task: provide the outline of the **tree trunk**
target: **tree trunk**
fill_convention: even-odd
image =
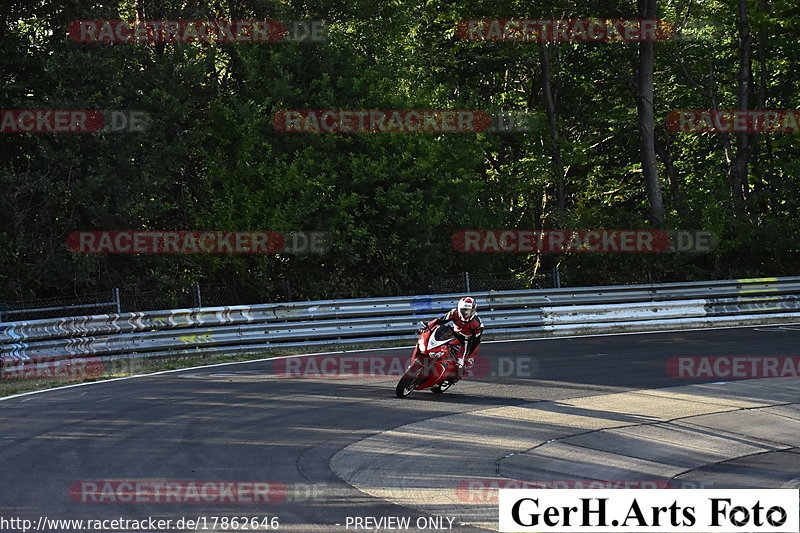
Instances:
[[[728,168],[728,177],[734,211],[737,217],[743,216],[745,211],[745,201],[748,179],[748,166],[754,141],[753,136],[745,131],[735,133],[737,151]],[[737,24],[739,44],[738,48],[739,66],[737,80],[737,109],[747,111],[751,87],[752,72],[751,67],[751,49],[752,41],[746,7],[746,0],[738,0],[737,5],[738,20]]]
[[[640,45],[637,94],[638,122],[640,137],[640,153],[642,168],[649,205],[649,216],[651,223],[658,227],[664,227],[664,214],[663,197],[656,164],[653,104],[654,43],[642,41]],[[638,0],[639,17],[643,19],[654,19],[656,12],[656,0]]]
[[[762,23],[758,32],[757,47],[759,66],[759,87],[757,99],[757,110],[764,111],[767,107],[767,54],[766,45],[767,41],[766,26]],[[771,196],[771,191],[766,191],[767,187],[758,168],[758,163],[761,151],[758,142],[762,136],[757,132],[751,138],[753,142],[752,157],[754,164],[754,172],[752,176],[753,190],[757,198],[758,212],[765,215],[769,210],[767,198]],[[766,144],[767,162],[773,161],[770,135],[765,135],[764,140]],[[760,6],[761,14],[769,14],[767,0],[760,0]],[[774,176],[769,175],[768,184],[775,184]]]
[[[672,157],[663,144],[655,136],[654,141],[655,151],[665,167],[669,183],[670,193],[680,220],[684,223],[688,223],[690,217],[683,194],[679,185],[678,173]]]
[[[564,172],[559,141],[558,119],[557,106],[552,87],[552,74],[550,50],[547,43],[543,42],[540,48],[540,55],[542,67],[542,86],[551,139],[551,152],[553,172],[556,191],[556,203],[559,216],[563,216],[565,212],[565,195]]]

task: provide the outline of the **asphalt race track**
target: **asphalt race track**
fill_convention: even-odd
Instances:
[[[330,465],[335,455],[347,447],[396,428],[447,416],[537,402],[596,397],[628,391],[724,381],[718,378],[676,379],[664,370],[668,359],[677,356],[800,356],[800,326],[771,326],[697,331],[490,343],[481,346],[481,355],[492,367],[483,377],[463,380],[442,396],[420,391],[403,400],[395,397],[396,376],[380,377],[297,378],[276,376],[277,361],[264,361],[182,371],[68,388],[0,401],[0,517],[79,519],[207,518],[208,532],[225,528],[210,528],[210,517],[279,517],[278,531],[354,531],[353,517],[409,517],[412,525],[432,515],[361,491],[339,478]],[[83,493],[69,492],[87,483],[136,481],[273,483],[259,503],[226,500],[200,503],[183,495],[180,502],[125,501],[124,491],[99,501],[82,502]],[[754,454],[698,470],[691,475],[733,484],[757,478],[759,486],[794,486],[800,478],[800,452],[788,444],[782,451]],[[469,503],[463,503],[463,517],[456,507],[452,522],[432,520],[424,530],[486,531],[460,523],[469,515]],[[448,474],[455,480],[470,477],[457,471],[433,472],[428,465],[423,471],[404,471],[407,479],[421,480],[433,474]],[[360,357],[408,356],[408,348],[347,354]],[[454,458],[469,439],[471,427],[463,427],[463,440],[450,442]],[[499,446],[495,456],[485,458],[489,464],[500,460],[507,452]],[[785,415],[786,424],[799,424],[800,412]],[[399,528],[370,529],[397,532]]]

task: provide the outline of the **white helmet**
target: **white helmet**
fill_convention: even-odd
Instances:
[[[457,309],[460,319],[464,321],[469,321],[473,319],[476,314],[477,310],[477,303],[475,299],[470,297],[465,297],[459,300]]]

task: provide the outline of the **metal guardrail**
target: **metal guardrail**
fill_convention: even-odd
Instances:
[[[5,372],[17,371],[27,365],[93,357],[107,360],[135,357],[157,357],[203,353],[226,354],[256,352],[279,348],[331,346],[342,347],[370,343],[413,340],[418,321],[431,319],[453,307],[462,294],[319,301],[124,313],[0,323],[0,362]],[[693,327],[728,324],[800,320],[800,277],[660,284],[472,293],[478,300],[488,339],[494,335],[535,337],[553,335]]]

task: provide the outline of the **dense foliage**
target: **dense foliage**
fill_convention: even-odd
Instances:
[[[29,0],[6,3],[0,16],[0,109],[133,109],[147,111],[152,119],[144,132],[74,134],[0,133],[0,300],[69,295],[121,286],[165,290],[197,281],[245,286],[269,299],[280,281],[290,282],[298,298],[338,297],[404,293],[430,276],[474,272],[502,272],[524,277],[558,265],[567,284],[628,283],[798,274],[800,136],[789,133],[750,135],[675,133],[664,126],[671,110],[740,107],[742,86],[747,109],[795,109],[800,107],[800,10],[789,0],[658,0],[657,16],[687,28],[678,38],[654,44],[653,102],[658,184],[663,191],[663,221],[655,211],[644,184],[637,107],[640,43],[479,43],[460,40],[455,33],[458,20],[474,18],[635,18],[645,0],[482,1],[262,0]],[[654,228],[713,230],[720,238],[716,251],[700,254],[465,254],[454,251],[449,240],[457,229]],[[320,230],[330,232],[333,248],[323,255],[77,255],[66,249],[65,239],[72,230]],[[76,19],[324,19],[329,22],[327,42],[122,44],[73,42],[67,38],[67,24]],[[274,112],[286,109],[473,109],[523,111],[539,117],[531,131],[519,133],[283,133],[272,127]],[[740,198],[730,169],[744,146],[747,153]]]

